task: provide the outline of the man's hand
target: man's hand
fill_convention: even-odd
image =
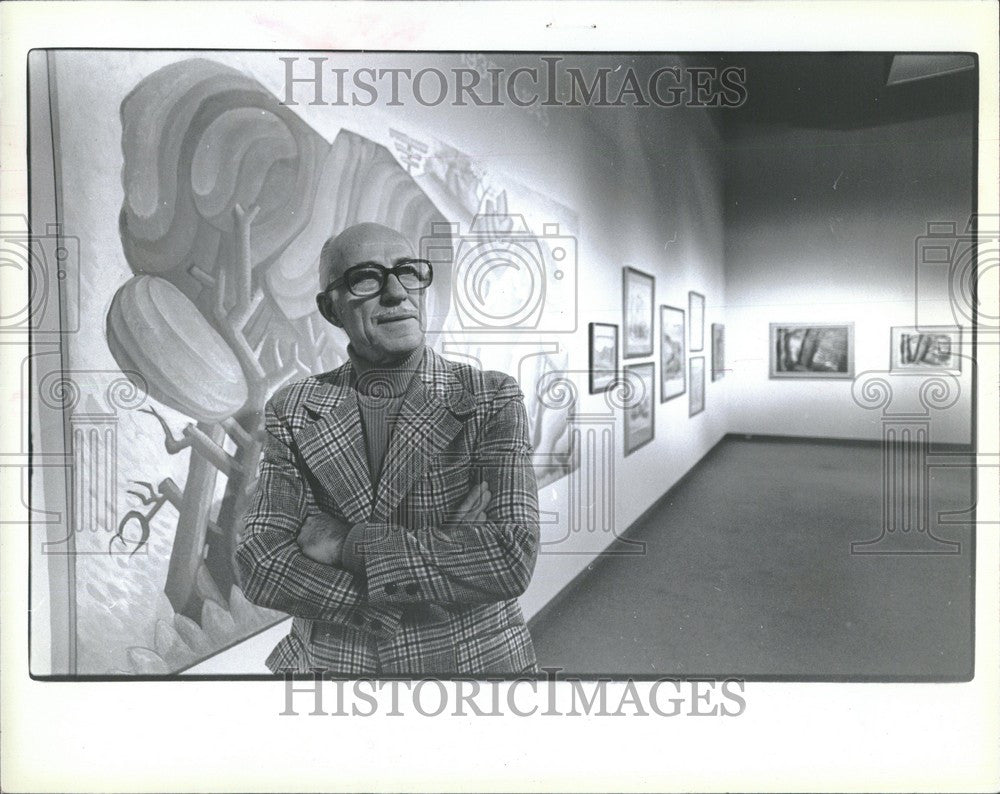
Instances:
[[[344,544],[351,526],[325,513],[316,513],[307,517],[301,528],[297,537],[297,542],[304,554],[315,562],[328,565],[341,565]]]
[[[488,520],[486,510],[492,497],[490,490],[485,482],[481,482],[471,488],[456,512],[454,522],[459,523],[482,523]]]

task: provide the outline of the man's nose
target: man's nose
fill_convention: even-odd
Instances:
[[[385,303],[399,303],[407,298],[408,294],[395,274],[389,273],[387,276],[385,285],[381,293],[381,300]]]

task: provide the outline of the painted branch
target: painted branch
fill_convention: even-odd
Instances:
[[[222,447],[220,443],[212,438],[195,425],[188,425],[184,431],[185,437],[189,439],[192,448],[228,477],[240,468],[237,463]]]
[[[176,532],[172,548],[166,584],[164,590],[176,612],[195,620],[201,617],[202,600],[196,589],[196,578],[203,559],[206,532],[213,501],[219,468],[211,461],[200,455],[191,455]],[[204,424],[198,432],[217,446],[223,439],[223,431],[219,425]]]
[[[245,307],[250,303],[253,262],[252,258],[250,229],[253,221],[259,212],[259,206],[252,206],[248,211],[244,211],[241,205],[237,204],[234,208],[237,230],[236,295],[237,306]]]
[[[259,289],[255,289],[249,299],[245,302],[237,305],[230,314],[229,321],[236,332],[241,332],[245,327],[264,298],[263,292]]]
[[[231,417],[228,417],[222,421],[222,425],[226,432],[231,436],[238,446],[244,446],[253,443],[253,438],[243,427],[238,421]]]
[[[158,484],[159,491],[175,508],[179,509],[183,500],[183,493],[181,490],[171,478],[166,478]]]
[[[225,307],[225,297],[226,271],[219,266],[216,276],[214,298],[214,313],[219,326],[223,328],[228,328],[227,317],[227,311]]]
[[[149,414],[155,417],[161,426],[164,433],[164,445],[167,452],[172,455],[176,454],[190,446],[191,441],[186,438],[182,439],[177,439],[163,417],[151,406],[139,409],[140,412]]]

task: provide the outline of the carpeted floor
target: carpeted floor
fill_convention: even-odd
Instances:
[[[919,679],[963,680],[971,677],[973,533],[969,526],[939,526],[937,511],[967,509],[972,503],[969,467],[931,468],[931,529],[939,537],[962,542],[959,555],[852,555],[851,542],[878,537],[881,524],[881,449],[873,444],[727,439],[714,449],[657,510],[627,535],[646,544],[645,555],[603,556],[590,573],[538,616],[531,626],[540,665],[580,674],[790,677],[794,678]]]

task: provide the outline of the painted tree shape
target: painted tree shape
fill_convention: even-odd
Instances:
[[[263,405],[278,387],[292,379],[334,367],[345,359],[343,344],[315,315],[313,297],[317,290],[318,254],[324,240],[355,222],[374,221],[390,225],[416,241],[444,217],[384,147],[343,130],[330,145],[251,77],[208,60],[190,59],[162,68],[141,81],[122,103],[125,197],[119,222],[123,249],[134,276],[117,291],[107,316],[107,341],[121,369],[141,373],[153,398],[191,418],[178,437],[155,407],[148,410],[160,423],[168,455],[191,449],[186,481],[168,494],[179,513],[165,589],[177,614],[204,622],[206,602],[228,606],[236,583],[233,554],[261,452]],[[445,316],[450,292],[446,266],[435,293],[435,316]],[[217,520],[210,520],[219,475],[227,477]],[[118,536],[124,543],[125,521]]]

